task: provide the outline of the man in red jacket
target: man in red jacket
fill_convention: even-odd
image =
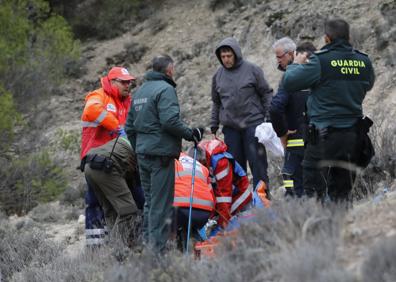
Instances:
[[[198,150],[202,150],[207,158],[198,160],[208,167],[212,178],[212,184],[216,198],[216,211],[218,215],[218,226],[224,229],[227,225],[232,215],[234,215],[245,208],[252,201],[252,190],[249,186],[249,181],[246,173],[234,158],[232,155],[227,152],[227,145],[222,141],[218,139],[212,140],[205,140],[199,143]]]
[[[85,99],[85,105],[81,119],[82,123],[81,159],[82,163],[80,167],[84,168],[85,156],[90,149],[103,145],[117,136],[117,135],[126,136],[123,128],[125,123],[131,102],[130,91],[129,87],[134,77],[130,75],[127,69],[120,67],[114,67],[109,71],[108,75],[101,78],[101,88],[95,90],[87,95]],[[92,189],[92,185],[87,181],[88,188],[85,195],[86,208],[85,213],[86,219],[85,223],[86,233],[86,246],[97,246],[105,243],[105,229],[103,212]]]

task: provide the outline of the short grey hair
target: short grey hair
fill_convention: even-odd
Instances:
[[[285,53],[286,52],[293,52],[295,51],[297,47],[294,41],[288,37],[283,37],[275,42],[272,46],[273,49],[280,47],[282,47]]]
[[[164,55],[160,55],[153,58],[152,63],[152,67],[154,71],[160,72],[165,74],[169,65],[174,63],[173,59],[168,55],[162,54]]]

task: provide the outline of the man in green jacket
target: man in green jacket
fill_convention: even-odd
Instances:
[[[181,151],[182,138],[191,141],[200,142],[204,130],[200,128],[191,129],[180,119],[180,110],[175,89],[176,84],[173,80],[174,66],[172,58],[166,55],[162,55],[154,58],[152,62],[152,70],[145,74],[145,81],[133,96],[133,104],[129,112],[125,129],[130,140],[138,156],[139,171],[145,198],[143,226],[143,238],[150,248],[161,253],[165,250],[165,246],[170,234],[171,227],[172,207],[174,195],[174,180],[175,174],[174,159],[178,158]]]
[[[358,148],[361,142],[358,138],[357,122],[363,118],[362,103],[367,91],[373,87],[375,76],[371,62],[367,55],[354,49],[349,42],[349,26],[347,22],[341,19],[333,19],[325,22],[325,39],[326,45],[319,51],[310,57],[308,63],[302,64],[301,57],[297,55],[294,60],[294,64],[288,65],[283,81],[285,90],[291,92],[311,88],[311,92],[307,102],[307,106],[309,121],[308,138],[303,162],[304,188],[308,196],[316,195],[319,199],[324,200],[327,196],[333,201],[343,201],[348,199],[356,174],[356,162],[359,156]]]
[[[103,145],[90,149],[87,154],[85,159],[86,163],[84,169],[85,174],[87,181],[92,188],[104,212],[106,223],[111,231],[111,237],[117,239],[121,239],[123,243],[129,246],[132,242],[133,234],[132,235],[133,220],[137,213],[137,207],[130,190],[137,189],[135,184],[137,173],[137,167],[136,156],[125,134],[109,141]],[[98,236],[97,240],[103,239]]]

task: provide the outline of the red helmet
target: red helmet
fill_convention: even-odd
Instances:
[[[207,140],[202,140],[198,145],[201,149],[205,150],[206,156],[207,164],[210,165],[212,156],[221,153],[226,152],[228,147],[227,146],[222,140],[215,138],[217,139]]]

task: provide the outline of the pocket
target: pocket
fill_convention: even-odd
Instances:
[[[98,170],[102,170],[104,168],[104,164],[106,159],[107,158],[99,155],[95,155],[89,163],[91,169]]]

